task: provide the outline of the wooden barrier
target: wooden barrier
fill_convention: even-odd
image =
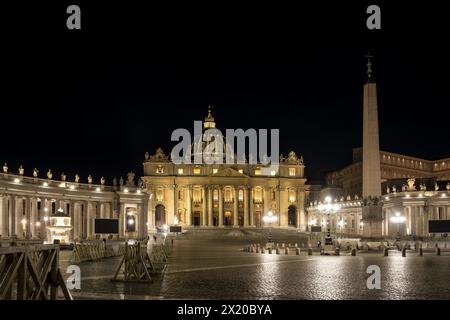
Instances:
[[[139,242],[132,245],[125,244],[125,253],[117,269],[112,281],[135,282],[151,282],[152,280],[150,273],[159,273],[164,272],[168,261],[166,246],[162,244],[154,245],[152,246],[152,250],[149,256],[146,245],[141,245]],[[121,273],[123,277],[120,276]]]
[[[72,300],[72,297],[66,286],[59,267],[59,245],[32,245],[28,246],[21,246],[0,248],[0,300],[53,300],[57,299],[58,289],[61,289],[65,299]]]
[[[71,260],[75,262],[93,261],[105,258],[119,256],[124,255],[125,251],[125,247],[122,243],[118,245],[118,250],[114,251],[113,245],[108,243],[99,242],[95,242],[91,243],[87,242],[85,243],[74,243],[73,246],[72,256]]]
[[[146,251],[146,247],[141,246],[139,242],[133,245],[125,244],[125,253],[117,269],[112,281],[135,282],[153,282],[151,277],[148,269],[152,266],[150,260]],[[124,266],[123,271],[123,279],[119,275],[122,269],[122,266]],[[148,262],[151,265],[147,265]]]

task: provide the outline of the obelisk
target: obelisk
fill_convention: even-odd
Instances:
[[[378,239],[382,237],[382,223],[383,219],[382,214],[381,191],[381,177],[380,160],[379,137],[378,114],[376,83],[373,78],[371,66],[372,66],[371,60],[372,56],[369,54],[365,57],[368,59],[367,66],[367,81],[364,86],[363,109],[363,148],[362,171],[362,187],[363,205],[362,210],[363,232],[363,237],[369,239]]]

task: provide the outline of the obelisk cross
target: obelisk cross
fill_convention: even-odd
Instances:
[[[367,74],[368,80],[370,80],[372,76],[372,72],[371,65],[372,67],[371,58],[373,58],[373,55],[369,54],[371,53],[366,53],[368,54],[364,56],[367,58],[368,62],[367,63]]]

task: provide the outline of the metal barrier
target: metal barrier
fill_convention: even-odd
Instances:
[[[0,300],[53,300],[57,299],[58,289],[61,289],[65,299],[72,300],[72,297],[66,286],[59,268],[59,245],[32,245],[28,246],[15,246],[0,248]]]

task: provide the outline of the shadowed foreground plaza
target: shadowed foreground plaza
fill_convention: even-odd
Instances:
[[[321,256],[316,253],[310,257],[303,251],[299,256],[292,252],[287,256],[283,254],[278,255],[243,252],[242,247],[250,242],[247,238],[222,238],[213,240],[200,237],[182,237],[175,240],[173,250],[165,273],[153,276],[153,284],[126,283],[114,283],[110,281],[120,261],[120,258],[109,258],[94,262],[79,263],[81,270],[81,290],[71,290],[75,299],[450,299],[450,272],[450,256],[447,252],[440,256],[428,254],[421,257],[415,252],[408,252],[407,257],[402,257],[399,251],[391,250],[388,257],[383,257],[381,253],[358,253],[356,257],[344,253],[340,256]],[[366,272],[368,265],[378,265],[381,270],[381,290],[368,290],[365,282],[369,276]],[[70,251],[62,251],[60,264],[63,272],[70,263]]]

